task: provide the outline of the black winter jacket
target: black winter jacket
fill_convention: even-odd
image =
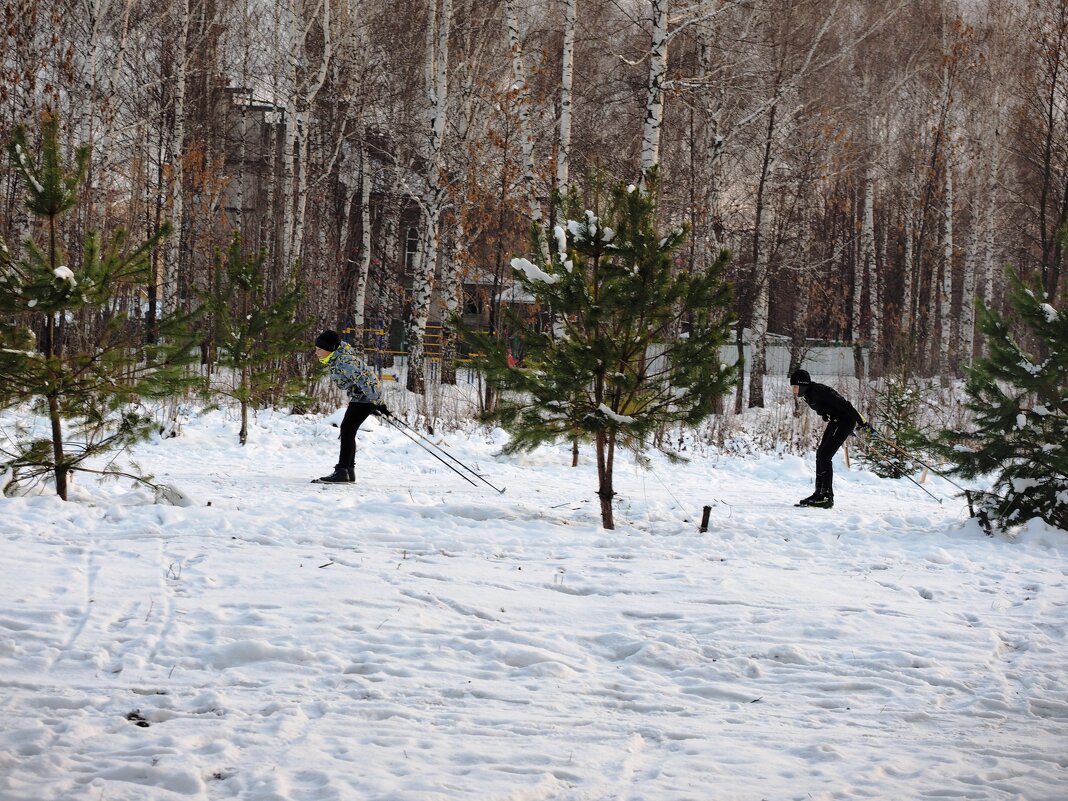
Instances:
[[[848,400],[844,398],[832,388],[826,385],[814,382],[807,385],[802,385],[799,390],[799,395],[809,406],[826,420],[854,426],[865,422],[863,418]]]

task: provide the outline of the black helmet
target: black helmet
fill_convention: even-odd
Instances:
[[[811,378],[808,372],[802,369],[799,369],[790,376],[790,385],[796,385],[803,386],[811,384]]]

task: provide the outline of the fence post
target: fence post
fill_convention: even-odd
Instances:
[[[699,531],[702,533],[706,533],[708,529],[709,519],[710,518],[711,506],[706,505],[703,506],[702,517]]]

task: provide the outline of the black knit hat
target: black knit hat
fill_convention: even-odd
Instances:
[[[317,336],[314,343],[316,347],[329,352],[334,352],[340,347],[341,341],[340,337],[337,332],[330,330],[325,330]]]
[[[808,372],[802,369],[799,369],[790,376],[790,384],[802,386],[811,384],[811,378]]]

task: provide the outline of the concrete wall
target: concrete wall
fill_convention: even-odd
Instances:
[[[808,348],[803,355],[802,367],[814,376],[854,376],[854,357],[852,348],[847,346],[821,346]],[[790,364],[790,345],[769,345],[767,349],[767,375],[787,375]],[[722,363],[733,364],[737,362],[737,349],[735,344],[720,348],[720,358]],[[752,346],[747,343],[744,347],[747,374],[752,361]],[[864,352],[865,365],[868,365],[868,351],[865,347]]]

